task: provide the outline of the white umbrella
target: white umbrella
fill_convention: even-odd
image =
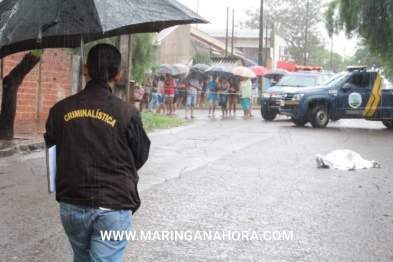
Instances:
[[[182,74],[185,74],[189,72],[189,67],[183,64],[173,64],[173,66],[177,67]]]
[[[254,72],[249,68],[243,66],[240,66],[233,68],[232,71],[233,74],[238,75],[244,77],[252,78],[256,78],[256,76]]]

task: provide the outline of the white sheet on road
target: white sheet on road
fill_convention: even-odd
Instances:
[[[364,160],[359,154],[354,152],[350,150],[336,150],[324,156],[317,154],[316,160],[319,168],[326,168],[344,170],[365,169],[373,167],[379,167],[379,163],[378,163],[373,160],[372,161]]]

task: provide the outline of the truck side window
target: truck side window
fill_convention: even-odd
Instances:
[[[353,89],[365,89],[370,88],[370,75],[369,73],[365,73],[361,72],[363,73],[358,73],[353,75],[352,77],[348,79],[346,83],[350,83]]]

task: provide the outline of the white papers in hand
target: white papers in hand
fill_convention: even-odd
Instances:
[[[46,154],[47,170],[48,188],[48,192],[51,193],[55,192],[56,190],[55,177],[56,179],[56,145],[49,148],[47,148]]]

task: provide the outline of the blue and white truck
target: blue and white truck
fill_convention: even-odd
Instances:
[[[304,126],[309,121],[314,128],[322,128],[327,126],[329,120],[337,120],[347,118],[353,118],[364,119],[374,121],[380,121],[389,129],[393,129],[393,90],[384,88],[380,72],[375,70],[367,70],[367,66],[351,66],[345,71],[333,76],[319,86],[312,87],[289,91],[283,94],[280,104],[279,112],[284,115],[291,117],[293,123],[298,126]]]

